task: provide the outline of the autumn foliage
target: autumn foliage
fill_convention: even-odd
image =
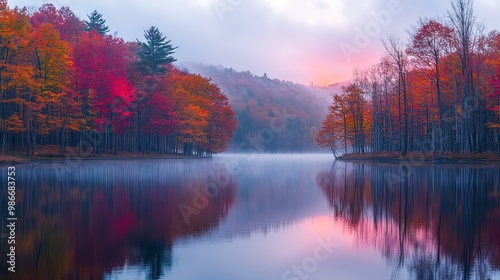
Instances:
[[[67,7],[57,9],[49,3],[31,13],[25,8],[11,8],[2,0],[0,7],[0,129],[2,153],[13,152],[22,152],[29,156],[36,155],[39,148],[46,145],[59,146],[59,155],[71,152],[75,154],[87,153],[95,155],[125,153],[160,154],[178,154],[207,156],[224,151],[233,137],[236,126],[235,116],[223,92],[208,79],[182,71],[171,65],[175,59],[171,57],[175,48],[166,49],[164,57],[147,49],[152,42],[162,45],[163,35],[154,26],[146,31],[148,42],[126,42],[121,38],[107,34],[108,29],[102,16],[95,11],[89,17],[89,22],[78,19]]]
[[[331,148],[335,154],[337,149],[342,149],[346,153],[370,153],[400,154],[404,156],[413,152],[424,153],[431,153],[435,156],[445,156],[449,154],[462,154],[470,156],[474,154],[489,152],[500,153],[500,34],[496,31],[485,34],[473,15],[472,0],[454,0],[450,11],[443,20],[421,19],[409,33],[410,37],[409,43],[390,35],[384,42],[386,53],[379,63],[365,70],[355,70],[352,84],[341,94],[335,96],[330,111],[317,138],[317,144]]]

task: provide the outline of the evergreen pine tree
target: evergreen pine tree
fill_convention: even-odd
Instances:
[[[173,47],[170,43],[171,41],[166,38],[156,27],[152,26],[152,27],[145,31],[146,42],[142,42],[138,41],[141,47],[141,49],[138,53],[141,68],[149,75],[153,76],[157,75],[161,75],[165,74],[167,70],[165,65],[176,61],[176,59],[171,56],[174,52],[177,47]]]
[[[109,33],[109,28],[105,24],[106,21],[103,19],[101,14],[100,14],[95,10],[89,15],[87,15],[90,21],[86,21],[86,24],[85,31],[89,31],[93,29],[94,29],[99,33],[104,36],[108,31]]]

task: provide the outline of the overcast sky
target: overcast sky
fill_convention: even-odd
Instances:
[[[259,75],[266,73],[271,77],[307,84],[325,85],[350,79],[353,67],[363,68],[377,63],[384,50],[380,39],[390,34],[406,37],[406,31],[421,17],[432,17],[445,14],[450,6],[450,0],[99,0],[60,0],[48,1],[57,7],[69,6],[77,16],[83,19],[95,9],[104,16],[111,31],[129,41],[143,38],[144,30],[153,25],[158,27],[177,48],[175,55],[179,62],[198,62],[230,67],[243,72],[247,70]],[[478,19],[486,24],[488,30],[499,29],[500,0],[475,0],[475,9]],[[9,0],[9,6],[40,6],[46,2],[39,0]]]

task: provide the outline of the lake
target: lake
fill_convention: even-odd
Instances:
[[[17,165],[16,170],[17,225],[16,238],[16,273],[7,273],[7,263],[3,261],[1,279],[158,279],[195,280],[412,279],[500,279],[500,168],[494,165],[436,164],[422,163],[406,164],[334,162],[332,155],[222,155],[209,159],[66,161]],[[1,251],[4,260],[7,253],[6,222],[7,194],[5,189],[0,193],[2,221]],[[2,167],[0,181],[7,182],[7,167]]]

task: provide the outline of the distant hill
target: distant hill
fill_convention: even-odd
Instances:
[[[271,78],[266,75],[258,76],[248,72],[240,72],[221,66],[206,65],[193,63],[189,63],[181,66],[189,71],[212,79],[226,94],[233,109],[236,113],[239,122],[235,138],[231,146],[231,152],[260,152],[283,153],[314,151],[318,149],[314,141],[315,135],[328,112],[328,107],[331,103],[331,93],[339,93],[343,84],[334,84],[327,87],[307,86]]]

